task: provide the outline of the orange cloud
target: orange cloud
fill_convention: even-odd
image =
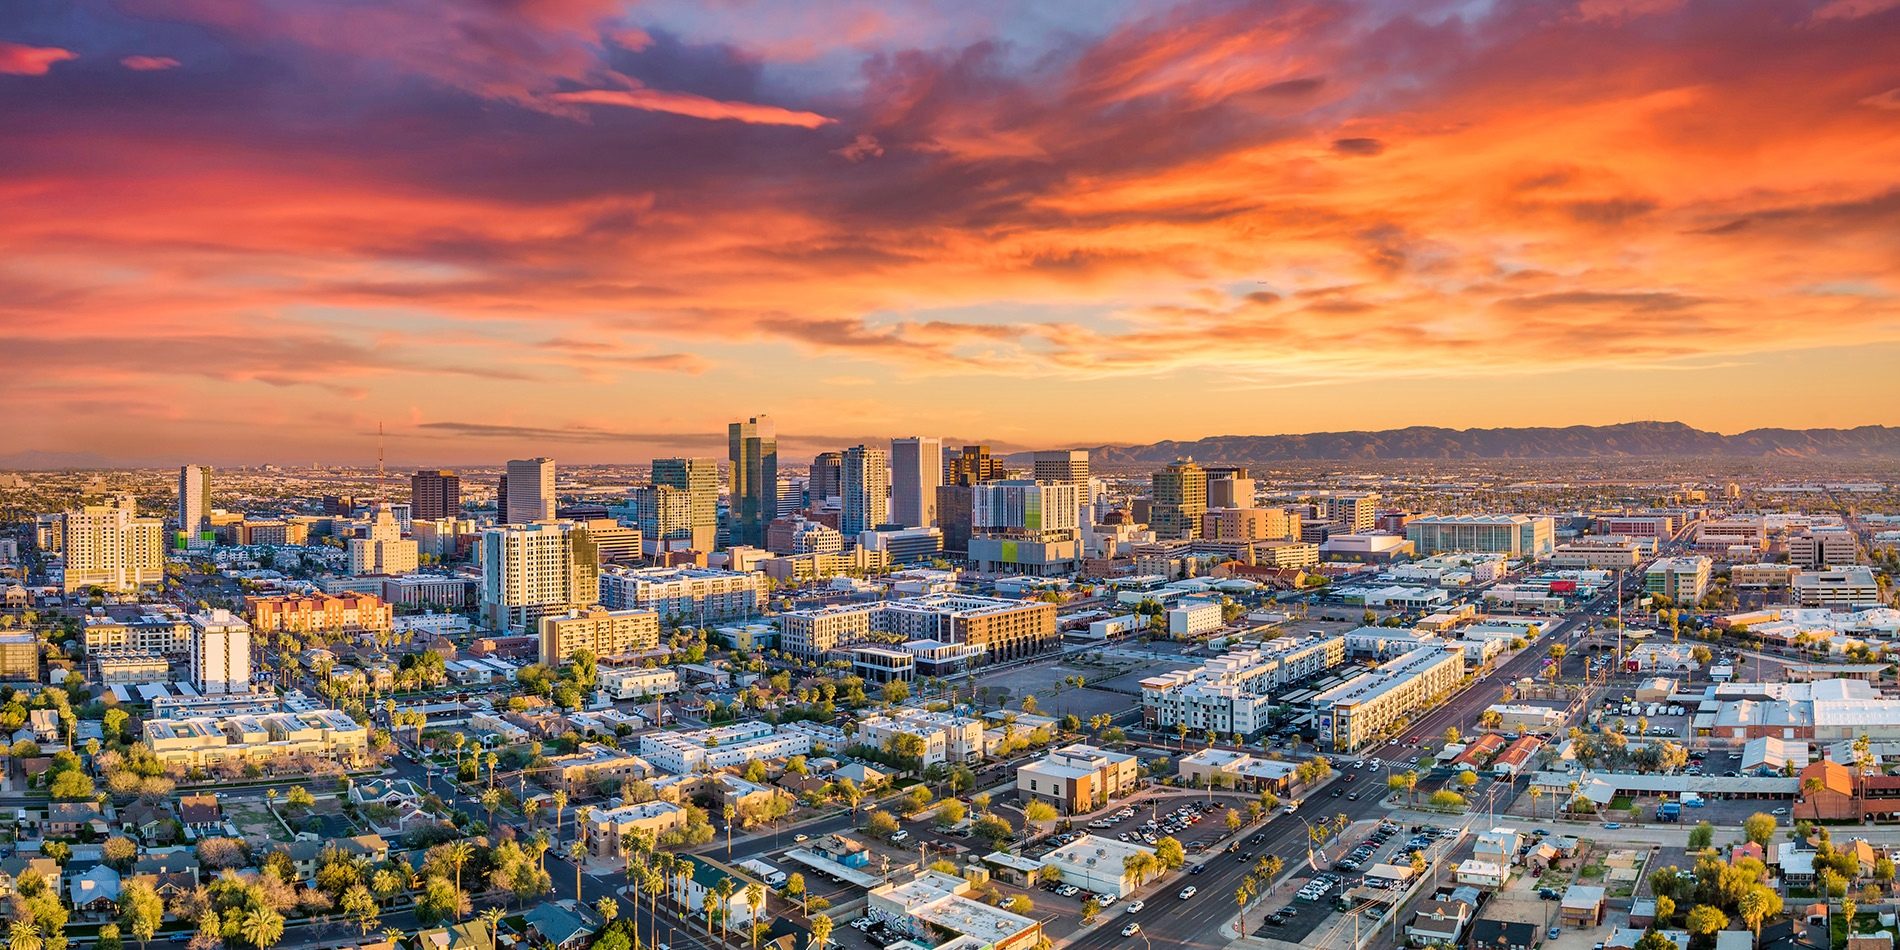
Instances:
[[[833,119],[815,113],[745,102],[723,101],[693,94],[645,88],[630,89],[602,89],[557,93],[550,96],[553,100],[566,103],[608,105],[648,111],[668,113],[710,120],[730,120],[753,124],[793,126],[815,128],[832,123]]]
[[[30,76],[46,75],[56,63],[76,59],[77,54],[69,50],[56,47],[38,47],[0,40],[0,74]]]
[[[136,71],[159,71],[176,68],[181,65],[180,61],[174,58],[162,56],[132,55],[121,58],[120,62],[125,68]]]

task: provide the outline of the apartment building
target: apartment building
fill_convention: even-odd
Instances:
[[[656,611],[663,619],[677,617],[697,624],[744,619],[759,615],[763,610],[769,583],[763,572],[694,567],[658,567],[646,568],[612,567],[599,574],[599,602],[614,609],[643,609]]]
[[[32,631],[9,631],[0,633],[0,681],[38,683],[40,676],[40,651],[41,645],[38,634]]]
[[[1282,508],[1211,507],[1202,515],[1201,538],[1219,541],[1267,541],[1271,540],[1294,541],[1300,537],[1300,517]]]
[[[649,845],[660,836],[687,824],[686,810],[679,805],[663,801],[650,801],[591,811],[584,827],[585,844],[596,857],[617,858],[623,853],[623,841],[631,846],[639,834]]]
[[[1351,493],[1332,496],[1324,499],[1321,507],[1324,513],[1324,520],[1340,524],[1345,529],[1345,533],[1362,534],[1371,532],[1376,524],[1378,503],[1381,497],[1376,493]]]
[[[1707,592],[1711,581],[1712,563],[1707,556],[1693,555],[1658,559],[1650,564],[1645,576],[1645,592],[1651,595],[1666,597],[1677,603],[1692,604],[1699,602]]]
[[[137,516],[133,497],[121,494],[110,504],[86,505],[64,513],[60,521],[63,562],[62,590],[71,594],[94,586],[121,593],[161,582],[164,575],[164,523],[161,519]]]
[[[752,760],[770,760],[811,753],[814,740],[814,732],[788,727],[777,731],[768,723],[753,721],[726,726],[681,732],[656,732],[643,735],[640,740],[640,756],[661,770],[678,775],[686,775],[743,765]]]
[[[1166,729],[1182,723],[1197,732],[1211,729],[1224,734],[1250,735],[1265,727],[1273,705],[1273,694],[1339,665],[1345,660],[1345,643],[1342,638],[1304,639],[1284,637],[1256,647],[1234,650],[1206,661],[1200,668],[1172,672],[1142,679],[1139,684],[1145,721],[1151,726]]]
[[[369,743],[368,729],[338,710],[318,709],[312,711],[146,720],[143,724],[143,738],[161,762],[188,768],[201,768],[224,764],[247,765],[287,764],[301,755],[329,759],[352,765],[366,760]]]
[[[1859,561],[1857,542],[1854,533],[1845,527],[1814,527],[1789,536],[1787,546],[1789,563],[1805,569],[1816,570],[1854,565]]]
[[[1040,760],[1021,766],[1017,772],[1017,792],[1020,801],[1041,800],[1055,806],[1060,814],[1077,814],[1089,812],[1136,789],[1140,771],[1139,761],[1135,756],[1110,751],[1082,744],[1075,744],[1054,750]]]
[[[663,668],[623,667],[607,667],[599,669],[598,676],[599,688],[613,698],[619,700],[635,699],[648,696],[670,695],[678,692],[680,687],[679,677],[675,670]]]
[[[1168,631],[1171,637],[1177,639],[1188,639],[1200,637],[1220,629],[1224,624],[1222,606],[1218,601],[1195,598],[1182,600],[1167,608],[1166,615]]]
[[[282,632],[340,634],[372,633],[393,629],[393,607],[374,594],[350,593],[335,595],[318,593],[311,595],[288,595],[245,598],[247,620],[255,632],[268,634]]]
[[[190,653],[191,624],[181,611],[152,610],[124,620],[114,619],[103,615],[87,616],[82,633],[82,639],[88,654],[99,651],[133,649],[153,652],[169,657],[185,657]]]
[[[1010,600],[955,594],[946,594],[883,602],[874,620],[876,628],[915,641],[928,640],[973,648],[988,662],[1006,661],[1041,654],[1060,642],[1056,605],[1047,602]]]
[[[415,571],[420,563],[418,543],[402,536],[402,527],[390,505],[383,503],[378,505],[370,520],[366,536],[349,539],[347,550],[347,572],[353,576],[380,575],[401,575]]]
[[[588,649],[598,660],[646,652],[658,648],[660,631],[659,615],[654,610],[638,609],[611,610],[597,605],[569,610],[564,614],[542,616],[538,621],[541,663],[554,669],[564,664],[579,650]]]
[[[1158,538],[1165,539],[1191,539],[1199,536],[1207,506],[1207,471],[1190,458],[1184,458],[1170,464],[1153,475],[1150,523]]]
[[[482,578],[480,588],[480,606],[483,623],[493,629],[534,630],[540,617],[603,602],[599,550],[587,528],[574,523],[543,523],[505,525],[488,529],[482,535]],[[629,604],[609,604],[615,607],[637,606]]]
[[[149,650],[129,649],[103,649],[88,652],[87,660],[93,674],[93,683],[106,687],[170,682],[171,678],[171,663],[161,654]]]
[[[1877,578],[1870,567],[1857,566],[1838,570],[1805,571],[1795,575],[1792,584],[1793,598],[1797,606],[1839,609],[1879,606],[1882,602]]]
[[[1420,556],[1459,552],[1498,553],[1514,558],[1544,558],[1554,551],[1554,520],[1547,516],[1516,514],[1469,514],[1461,515],[1419,517],[1406,524],[1406,535]]]
[[[1261,566],[1284,569],[1316,567],[1320,561],[1320,547],[1317,543],[1296,540],[1270,541],[1255,542],[1252,546],[1254,562]]]
[[[1576,540],[1556,547],[1550,566],[1554,569],[1625,570],[1633,569],[1641,560],[1643,553],[1641,545],[1635,540],[1618,537],[1589,537]]]
[[[220,608],[189,616],[190,636],[189,658],[192,683],[200,694],[245,694],[251,691],[251,628],[245,621],[226,610]]]
[[[920,765],[925,766],[940,763],[970,763],[980,759],[983,752],[983,723],[979,720],[942,712],[932,712],[905,707],[860,720],[857,741],[882,748],[891,737],[902,734],[918,736],[925,746]]]
[[[780,614],[776,618],[780,627],[780,647],[789,654],[805,659],[820,659],[831,650],[866,639],[871,631],[877,604],[845,604],[791,611]]]
[[[1427,710],[1461,683],[1464,673],[1464,650],[1431,645],[1407,652],[1318,695],[1313,701],[1321,746],[1337,753],[1351,753],[1382,735],[1386,729],[1404,718]]]

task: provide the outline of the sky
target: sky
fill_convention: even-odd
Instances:
[[[792,453],[911,433],[1033,447],[1403,426],[1561,425],[1668,419],[1716,430],[1895,423],[1900,386],[1900,0],[1132,3],[1111,0],[755,3],[718,0],[11,0],[0,5],[0,448],[143,462],[365,461],[385,425],[392,459],[472,464],[537,453],[579,463],[720,450],[727,421],[770,412]]]

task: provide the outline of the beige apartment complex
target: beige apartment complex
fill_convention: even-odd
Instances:
[[[95,586],[117,592],[159,583],[164,577],[164,525],[162,519],[138,516],[131,495],[121,495],[110,504],[88,505],[63,514],[61,536],[64,563],[63,590],[69,593]]]
[[[346,764],[358,764],[368,757],[368,730],[340,711],[322,709],[310,711],[177,719],[147,719],[143,726],[144,739],[159,759],[168,765],[196,768],[229,764],[262,766],[273,763],[287,763],[302,755],[333,760]]]
[[[540,659],[545,666],[557,667],[565,663],[578,650],[586,648],[602,659],[649,651],[658,647],[660,627],[658,614],[654,611],[637,609],[613,610],[597,606],[569,610],[566,614],[544,616],[539,619]]]

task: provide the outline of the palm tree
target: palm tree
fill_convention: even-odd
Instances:
[[[532,829],[534,827],[536,817],[541,808],[540,802],[535,799],[530,799],[522,803],[522,809],[524,817],[528,827]]]
[[[473,845],[466,840],[460,840],[447,844],[443,853],[444,858],[453,868],[455,888],[459,895],[461,891],[460,882],[460,876],[464,866],[473,857]]]
[[[478,919],[487,927],[490,937],[490,946],[498,946],[498,932],[499,922],[504,918],[504,913],[499,907],[492,907],[484,910],[478,914]]]
[[[722,809],[722,816],[724,820],[725,828],[727,857],[730,862],[732,854],[732,826],[737,813],[736,807],[730,803],[726,803]]]
[[[402,942],[405,938],[405,934],[402,930],[395,928],[386,928],[383,932],[384,939],[393,947],[399,948]]]
[[[556,789],[551,796],[554,812],[555,836],[558,840],[561,831],[562,815],[569,802],[569,795],[565,789]]]
[[[616,919],[619,905],[616,899],[611,896],[603,896],[596,901],[594,907],[605,923],[610,924]]]
[[[810,920],[811,940],[810,946],[815,950],[826,950],[829,936],[833,928],[833,921],[828,917],[822,914]]]
[[[584,842],[577,837],[569,846],[567,854],[574,866],[576,886],[576,899],[577,903],[584,901],[582,893],[582,871],[585,860],[588,855],[588,850]]]
[[[1542,788],[1536,785],[1532,785],[1528,790],[1533,806],[1533,815],[1536,813],[1537,805],[1543,794]]]
[[[1803,780],[1802,788],[1812,805],[1815,821],[1820,821],[1818,793],[1826,788],[1825,781],[1817,775]]]
[[[486,810],[488,818],[488,825],[492,828],[494,821],[494,813],[502,801],[500,791],[491,786],[480,796],[479,800]]]
[[[756,950],[759,928],[757,924],[765,908],[766,888],[760,883],[755,881],[747,884],[745,890],[749,908],[749,916],[751,923],[748,928],[750,932],[752,947]]]
[[[1255,878],[1250,875],[1245,877],[1235,892],[1235,899],[1239,911],[1240,933],[1244,935],[1248,932],[1245,923],[1245,917],[1247,906],[1257,893],[1258,884]]]
[[[40,950],[45,945],[35,921],[24,919],[12,921],[8,935],[8,950]]]
[[[278,912],[268,907],[259,907],[246,912],[240,920],[239,931],[243,938],[258,950],[267,950],[282,938],[284,930],[284,919]]]

